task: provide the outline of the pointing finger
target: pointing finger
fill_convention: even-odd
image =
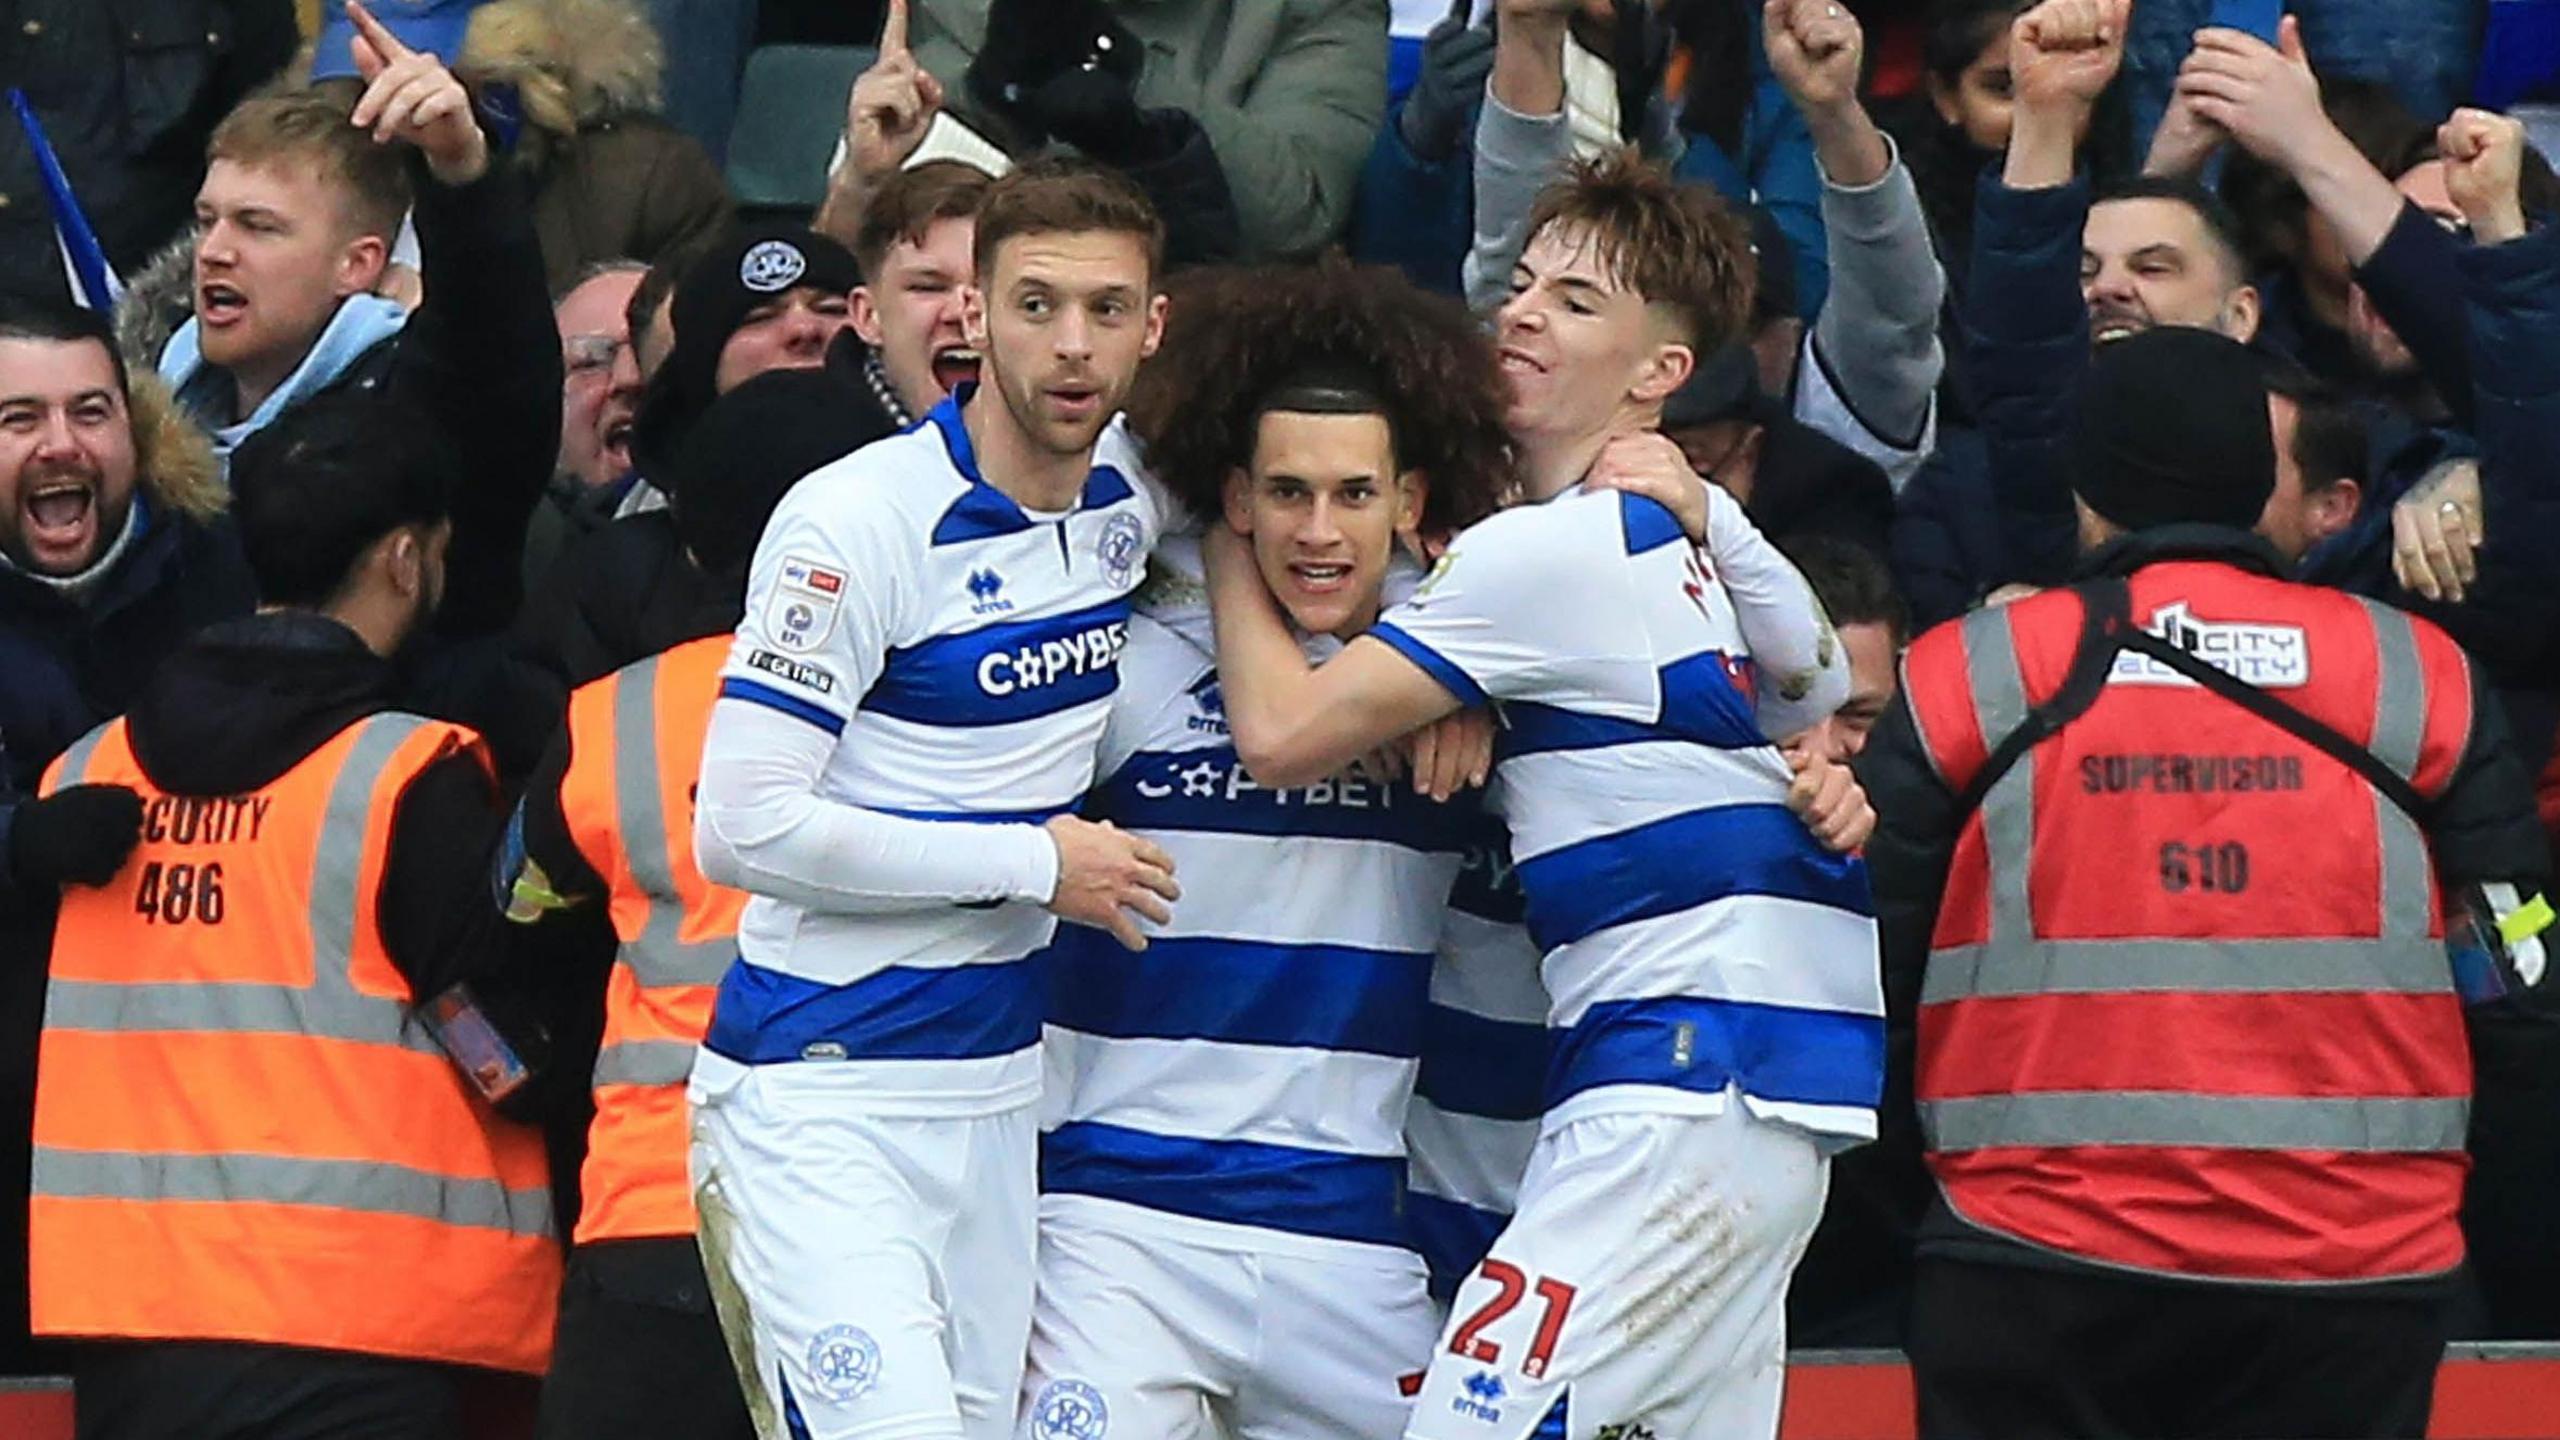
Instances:
[[[908,52],[908,13],[907,0],[889,0],[878,49],[883,59],[893,56],[904,57]]]
[[[394,63],[415,53],[365,8],[359,0],[347,0],[345,11],[360,36],[370,44],[378,58],[385,64]]]

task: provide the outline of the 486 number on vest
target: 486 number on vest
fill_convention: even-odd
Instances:
[[[144,866],[135,894],[134,911],[152,923],[220,925],[225,916],[221,862],[191,863],[166,863],[154,861]]]

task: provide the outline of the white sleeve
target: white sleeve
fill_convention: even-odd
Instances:
[[[1585,678],[1593,668],[1619,659],[1591,654],[1594,637],[1583,604],[1557,604],[1557,596],[1576,595],[1598,605],[1592,593],[1596,570],[1578,564],[1571,534],[1551,522],[1568,518],[1533,507],[1493,518],[1460,535],[1415,592],[1366,632],[1397,649],[1466,706],[1494,700],[1524,700],[1560,704],[1590,697]]]
[[[819,473],[794,488],[768,526],[751,569],[747,598],[707,737],[696,807],[696,854],[706,879],[823,911],[872,911],[1005,898],[1044,903],[1055,890],[1055,844],[1036,826],[914,820],[825,799],[819,788],[845,725],[881,672],[890,645],[903,631],[913,560],[886,506],[861,503],[862,477]]]
[[[696,854],[706,879],[823,912],[879,913],[994,900],[1046,903],[1055,890],[1058,862],[1055,843],[1036,825],[922,821],[821,799],[814,789],[837,743],[834,734],[776,709],[725,696],[715,706],[704,757],[695,827]]]
[[[1735,606],[1737,624],[1760,677],[1756,715],[1764,734],[1781,740],[1820,722],[1848,699],[1849,679],[1845,654],[1818,598],[1793,564],[1757,530],[1729,491],[1710,485],[1708,550],[1717,578]]]

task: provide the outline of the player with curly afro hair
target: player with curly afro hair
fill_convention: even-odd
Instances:
[[[1424,490],[1416,522],[1422,534],[1447,535],[1494,511],[1514,485],[1514,459],[1503,419],[1508,396],[1490,339],[1457,301],[1420,290],[1391,268],[1354,266],[1337,260],[1318,265],[1204,270],[1176,279],[1163,344],[1140,378],[1130,414],[1157,474],[1200,519],[1226,512],[1230,477],[1251,470],[1268,415],[1375,415],[1385,423],[1395,473],[1419,476]]]

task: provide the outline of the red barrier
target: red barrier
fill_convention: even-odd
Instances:
[[[2432,1440],[2560,1440],[2560,1344],[2458,1344],[2451,1347],[2439,1374],[2429,1434]],[[1811,1351],[1792,1355],[1781,1429],[1782,1440],[1914,1440],[1912,1377],[1895,1351]]]
[[[2433,1440],[2560,1440],[2560,1344],[2478,1345],[2454,1345],[2440,1373],[2430,1434]],[[1914,1434],[1911,1378],[1897,1353],[1890,1351],[1814,1351],[1792,1357],[1781,1434],[1782,1440],[1911,1440]],[[73,1414],[68,1380],[0,1380],[0,1435],[12,1440],[71,1440]]]

